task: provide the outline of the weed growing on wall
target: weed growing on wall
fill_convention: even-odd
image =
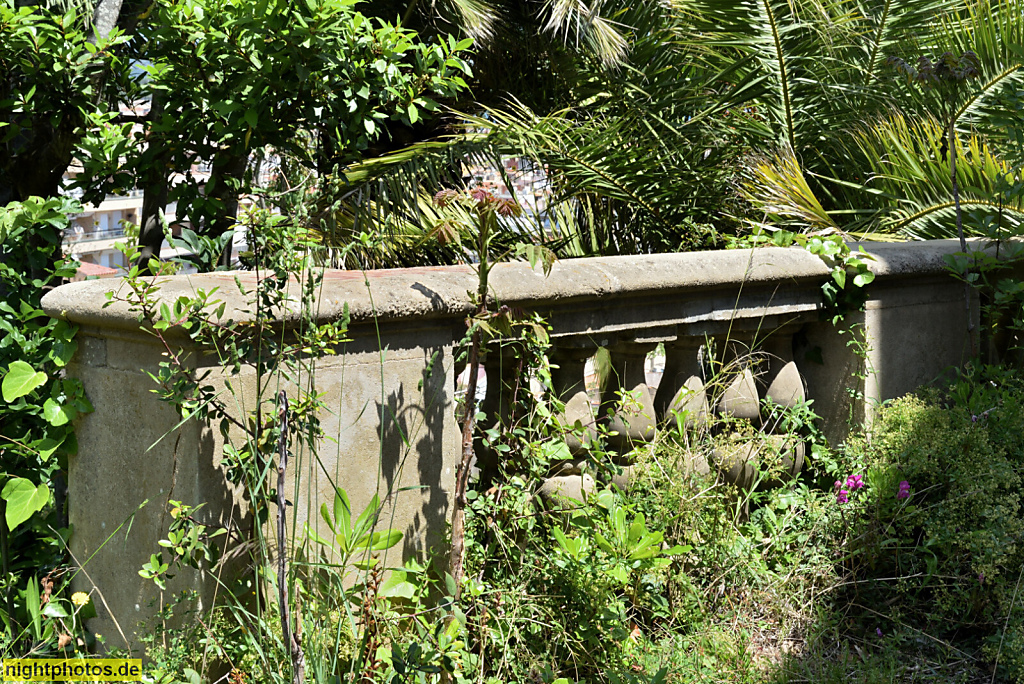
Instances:
[[[845,235],[837,233],[825,235],[796,233],[782,229],[760,229],[753,234],[740,238],[730,239],[728,248],[748,248],[764,246],[786,247],[797,246],[820,258],[829,269],[829,277],[822,285],[822,293],[826,310],[831,314],[833,322],[837,323],[849,312],[862,310],[866,299],[866,286],[873,282],[874,276],[867,263],[874,258],[860,246],[855,250],[851,249]]]

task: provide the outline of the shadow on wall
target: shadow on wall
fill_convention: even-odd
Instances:
[[[377,430],[381,443],[381,474],[386,485],[382,491],[382,500],[393,505],[385,508],[380,528],[392,528],[395,518],[409,521],[403,531],[403,558],[428,556],[443,545],[447,521],[449,500],[444,484],[448,479],[443,458],[444,448],[442,442],[445,420],[452,420],[452,401],[447,384],[446,366],[452,366],[443,349],[424,349],[418,395],[410,399],[405,393],[412,388],[405,384],[390,392],[384,405],[376,401]],[[421,502],[417,511],[408,510],[412,501]],[[433,487],[426,484],[408,485],[409,482],[436,483]],[[416,476],[412,477],[407,469],[416,468]],[[403,516],[397,513],[404,509]]]

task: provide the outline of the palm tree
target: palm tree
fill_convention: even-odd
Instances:
[[[693,27],[687,12],[663,3],[605,3],[604,7],[628,41],[629,53],[617,64],[606,51],[569,44],[554,47],[567,62],[557,78],[567,85],[557,100],[531,90],[504,93],[504,100],[490,103],[473,102],[448,120],[449,133],[442,138],[416,144],[349,169],[341,189],[342,211],[331,216],[326,231],[341,239],[371,224],[387,232],[386,249],[359,254],[368,263],[415,261],[432,218],[424,214],[422,196],[448,183],[458,183],[464,165],[500,165],[501,159],[516,158],[525,166],[544,169],[552,190],[548,212],[530,226],[526,217],[510,227],[511,236],[526,231],[541,237],[564,256],[680,250],[705,245],[714,239],[713,223],[732,194],[726,171],[738,163],[746,135],[763,125],[740,111],[750,84],[740,81],[738,70],[745,58],[732,65],[709,59],[712,50],[692,39]],[[576,33],[564,30],[556,35],[564,42]],[[535,3],[535,7],[573,3]],[[472,65],[488,60],[477,55]],[[479,48],[486,55],[489,41]]]
[[[436,143],[373,161],[352,175],[363,197],[377,198],[409,230],[424,225],[411,202],[419,183],[445,182],[436,165],[441,157],[485,163],[505,155],[522,157],[546,168],[554,193],[550,222],[562,255],[656,251],[708,244],[709,226],[728,227],[737,219],[752,225],[841,230],[863,235],[930,237],[954,234],[949,156],[939,134],[945,114],[951,107],[959,162],[957,176],[966,209],[1020,213],[1019,201],[995,196],[1000,177],[1021,161],[1020,147],[1011,146],[1013,108],[1004,105],[1024,76],[1019,46],[1024,44],[1024,2],[1013,0],[695,0],[633,7],[608,2],[602,6],[628,40],[628,52],[616,69],[586,52],[574,55],[572,76],[562,75],[568,107],[545,109],[550,100],[519,89],[517,102],[497,105],[458,120],[464,129]],[[914,88],[887,66],[889,56],[961,54],[970,49],[979,56],[981,78],[952,103],[940,93]]]
[[[751,218],[760,225],[784,225],[798,229],[839,229],[864,235],[886,234],[920,238],[956,235],[950,174],[953,159],[959,159],[956,176],[966,208],[1021,213],[1020,202],[1000,203],[994,188],[1020,159],[1010,142],[1006,116],[1012,113],[1002,102],[1024,78],[1024,62],[1018,50],[1024,36],[1024,4],[1018,0],[939,1],[935,2],[863,2],[853,11],[847,3],[802,5],[803,17],[796,18],[790,4],[763,3],[766,15],[777,9],[765,26],[795,26],[799,19],[804,36],[823,35],[822,21],[845,27],[825,49],[781,38],[773,43],[765,39],[771,29],[762,27],[759,40],[748,38],[744,48],[764,55],[767,91],[757,99],[769,102],[778,143],[752,157],[744,172],[741,190],[755,212]],[[887,67],[891,56],[961,54],[970,51],[977,55],[982,78],[957,90],[921,90]],[[955,154],[950,155],[943,133],[946,119],[953,121]]]

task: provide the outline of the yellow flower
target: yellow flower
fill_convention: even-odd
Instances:
[[[90,600],[90,598],[88,594],[84,592],[77,592],[71,595],[71,601],[77,606],[84,606],[88,604]]]

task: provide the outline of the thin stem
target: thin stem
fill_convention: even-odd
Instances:
[[[963,229],[962,212],[959,196],[959,189],[957,179],[957,143],[955,127],[955,122],[951,113],[948,128],[948,141],[951,164],[951,183],[955,209],[956,222],[961,251],[967,256],[967,246]],[[971,314],[971,285],[969,279],[969,266],[965,265],[964,280],[964,287],[965,305],[967,320],[967,328],[972,358],[978,356],[973,332],[974,326]]]
[[[454,582],[453,600],[457,601],[461,593],[461,580],[463,575],[466,495],[470,467],[474,453],[473,446],[475,425],[477,377],[479,372],[481,351],[481,329],[475,321],[471,319],[472,332],[468,363],[468,379],[462,435],[462,456],[456,475],[455,499],[452,520],[452,542],[449,569]],[[492,264],[488,256],[491,228],[494,216],[492,211],[482,210],[479,217],[477,237],[477,246],[480,263],[478,269],[477,309],[474,318],[479,319],[486,315],[489,272]]]
[[[287,554],[285,479],[288,456],[288,400],[285,390],[281,390],[278,396],[278,413],[280,425],[277,493],[278,515],[278,596],[283,643],[291,656],[293,668],[293,684],[304,684],[304,659],[299,634],[300,626],[296,624],[296,632],[290,630],[290,608],[288,599]]]
[[[475,425],[477,380],[480,364],[480,332],[478,328],[472,332],[468,368],[469,372],[462,435],[462,457],[457,470],[454,508],[452,520],[452,544],[449,569],[454,582],[453,600],[458,601],[461,593],[461,583],[464,561],[464,549],[466,492],[470,467],[474,453],[473,444]],[[485,312],[485,304],[477,312]]]
[[[6,520],[6,501],[0,498],[0,559],[2,559],[2,565],[3,579],[6,584],[10,575],[9,540],[9,532]],[[13,585],[9,585],[5,593],[8,615],[14,616],[13,589]]]
[[[287,463],[287,439],[288,401],[286,393],[282,390],[278,398],[280,425],[277,500],[278,506],[278,593],[282,638],[286,648],[290,648],[291,642],[288,602],[288,591],[286,575],[287,568],[286,549],[286,524],[285,475]]]

